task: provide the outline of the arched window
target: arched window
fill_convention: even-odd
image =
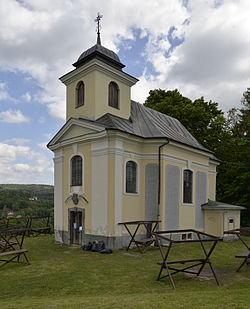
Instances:
[[[186,203],[191,204],[193,201],[193,173],[191,170],[187,169],[185,169],[183,175],[183,203]]]
[[[81,186],[82,184],[82,157],[78,155],[72,157],[71,162],[71,186]]]
[[[84,105],[84,84],[82,81],[78,83],[76,91],[77,95],[76,102],[76,107],[79,107]]]
[[[118,85],[114,82],[110,82],[109,87],[109,100],[108,105],[110,106],[118,109],[119,107],[118,102],[118,98],[119,90]]]
[[[126,166],[126,193],[137,193],[137,166],[136,162],[132,161],[127,161]]]

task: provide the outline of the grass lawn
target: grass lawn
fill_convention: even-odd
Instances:
[[[157,262],[161,261],[159,249],[151,248],[142,255],[135,249],[128,251],[122,249],[111,254],[104,255],[97,253],[85,252],[78,248],[53,243],[53,236],[40,236],[38,237],[25,239],[24,247],[29,250],[28,255],[31,265],[10,264],[0,269],[0,286],[1,292],[0,305],[1,309],[33,308],[37,309],[42,308],[146,308],[175,308],[191,309],[202,308],[207,309],[218,308],[222,309],[227,308],[250,308],[250,267],[245,265],[239,273],[235,272],[241,261],[233,256],[245,249],[239,241],[219,243],[210,257],[222,286],[217,286],[214,279],[205,278],[201,280],[186,277],[180,273],[174,276],[177,291],[174,292],[168,278],[156,281],[159,269]],[[187,246],[178,244],[172,251],[172,258],[197,257],[201,251],[199,244],[190,244]]]

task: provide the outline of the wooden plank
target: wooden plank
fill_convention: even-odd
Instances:
[[[137,243],[141,243],[142,244],[155,241],[155,238],[146,238],[144,239],[136,240]]]
[[[166,261],[166,264],[171,265],[169,264],[174,264],[178,263],[182,264],[196,262],[204,262],[205,259],[200,258],[196,259],[195,258],[193,259],[180,260],[172,261]],[[164,263],[162,262],[157,262],[158,265],[162,265]]]
[[[250,255],[250,251],[248,251],[250,250],[246,251],[236,255],[235,257],[238,258],[245,258],[249,256]]]
[[[26,249],[19,249],[21,250],[9,251],[0,253],[0,256],[5,256],[9,255],[22,253],[27,252],[29,251]]]

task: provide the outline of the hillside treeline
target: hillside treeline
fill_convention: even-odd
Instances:
[[[54,195],[54,190],[53,186],[43,185],[33,185],[1,184],[0,187],[0,216],[5,217],[9,215],[18,216],[16,215],[27,216],[45,216],[50,215],[53,219]]]

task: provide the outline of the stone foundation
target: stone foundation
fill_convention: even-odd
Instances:
[[[82,241],[81,245],[88,244],[88,242],[99,241],[103,241],[105,245],[105,248],[116,250],[123,249],[127,247],[131,239],[130,235],[124,236],[110,236],[98,235],[86,234],[82,233]],[[66,231],[63,231],[55,230],[55,241],[69,245],[71,244],[70,241],[70,232]],[[136,239],[140,239],[145,238],[145,235],[138,235],[137,234]]]

